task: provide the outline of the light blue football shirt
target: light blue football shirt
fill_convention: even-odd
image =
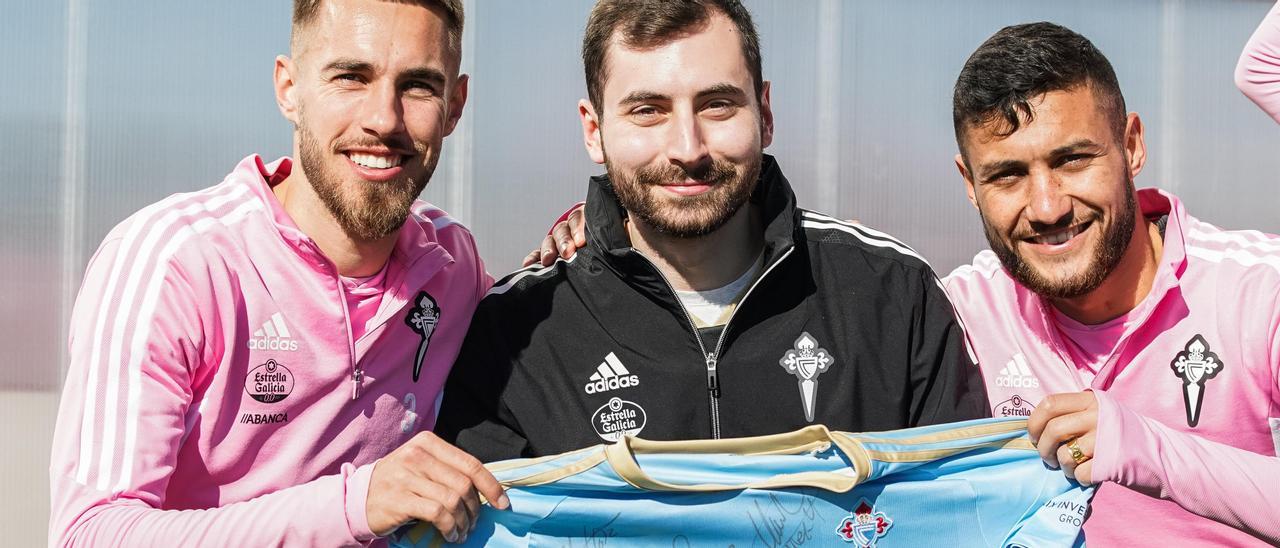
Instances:
[[[850,434],[813,426],[787,434],[724,440],[657,442],[633,438],[550,457],[505,461],[487,465],[508,489],[512,509],[500,512],[485,505],[467,545],[479,546],[833,546],[882,547],[905,546],[1083,546],[1081,527],[1093,493],[1045,466],[1026,435],[1024,418],[979,420],[878,433]],[[424,547],[442,544],[430,526],[405,527],[390,539],[394,547]]]

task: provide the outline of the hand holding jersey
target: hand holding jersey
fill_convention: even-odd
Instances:
[[[1028,420],[1028,432],[1044,461],[1053,467],[1062,469],[1066,476],[1076,480],[1083,485],[1093,485],[1090,461],[1094,453],[1098,417],[1096,396],[1090,391],[1075,393],[1063,393],[1050,395],[1039,403]]]
[[[377,462],[372,472],[366,504],[369,528],[375,535],[384,536],[414,519],[429,523],[449,542],[463,542],[475,525],[481,502],[476,494],[484,496],[495,509],[504,510],[510,506],[507,496],[492,474],[476,459],[428,432],[423,432]]]

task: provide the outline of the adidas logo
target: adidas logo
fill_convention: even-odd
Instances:
[[[299,348],[297,341],[293,339],[283,320],[282,314],[277,312],[259,329],[254,332],[252,337],[248,341],[248,348],[252,350],[266,350],[295,351]]]
[[[1014,388],[1040,388],[1040,381],[1033,375],[1023,355],[1019,353],[1014,356],[1003,369],[1001,369],[995,381],[996,386]]]
[[[590,376],[589,381],[584,387],[586,394],[597,394],[617,389],[638,386],[640,382],[638,376],[630,373],[613,352],[610,352],[602,363],[598,365],[597,371]]]

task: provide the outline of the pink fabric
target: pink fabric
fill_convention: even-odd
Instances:
[[[1241,54],[1235,72],[1235,83],[1240,90],[1274,119],[1280,123],[1280,2],[1269,12],[1249,40]]]
[[[69,345],[71,360],[59,411],[50,466],[52,502],[49,539],[55,546],[198,546],[353,545],[372,541],[363,509],[373,462],[414,435],[434,426],[435,402],[465,333],[474,308],[490,284],[469,232],[437,209],[418,201],[392,255],[384,294],[363,338],[354,338],[339,276],[314,243],[292,225],[268,187],[288,175],[292,161],[283,159],[268,165],[253,155],[241,162],[222,184],[198,192],[176,195],[145,208],[113,229],[90,262],[73,315]],[[421,337],[405,320],[422,290],[434,298],[440,312],[417,383],[411,377]],[[357,363],[364,373],[358,400],[352,400],[352,371]]]
[[[1280,463],[1267,419],[1280,416],[1280,238],[1251,231],[1226,231],[1188,216],[1175,196],[1154,189],[1139,190],[1140,207],[1148,217],[1169,214],[1162,260],[1151,292],[1129,315],[1115,353],[1102,363],[1095,378],[1087,382],[1048,306],[1041,298],[1013,281],[990,251],[981,252],[970,265],[960,267],[943,281],[966,327],[986,378],[995,416],[1027,415],[1046,394],[1092,389],[1099,394],[1099,431],[1092,475],[1100,484],[1085,530],[1087,543],[1103,546],[1250,546],[1280,542]],[[1198,335],[1223,365],[1215,376],[1205,381],[1197,426],[1190,426],[1183,393],[1184,383],[1172,365]]]
[[[1047,308],[1053,316],[1053,324],[1058,328],[1073,363],[1077,365],[1082,380],[1086,383],[1091,383],[1093,378],[1114,352],[1126,329],[1126,325],[1130,320],[1130,313],[1098,325],[1085,325],[1074,320],[1052,307]]]
[[[389,262],[380,271],[371,276],[360,278],[341,277],[350,321],[353,340],[358,340],[372,328],[376,327],[375,318],[382,302],[382,298],[386,291],[386,281],[388,277],[388,273],[397,263]]]

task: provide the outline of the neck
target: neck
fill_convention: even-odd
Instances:
[[[396,243],[398,231],[377,240],[367,240],[350,237],[324,204],[298,166],[287,178],[271,189],[286,212],[302,232],[314,241],[324,255],[334,263],[339,275],[349,277],[361,277],[374,275],[381,270],[388,260]]]
[[[641,221],[633,219],[626,223],[632,246],[651,259],[676,290],[689,291],[703,291],[722,287],[732,282],[750,267],[759,255],[764,243],[760,215],[756,206],[746,205],[738,210],[730,220],[713,233],[698,238],[680,238],[661,233]]]
[[[1090,293],[1076,298],[1054,300],[1052,304],[1065,315],[1085,325],[1095,325],[1114,319],[1130,312],[1148,295],[1153,285],[1163,252],[1163,240],[1155,223],[1149,222],[1138,211],[1137,227],[1120,262],[1099,287]]]

